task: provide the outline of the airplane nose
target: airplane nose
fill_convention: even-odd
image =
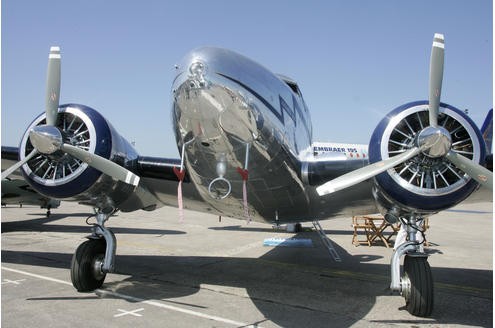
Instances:
[[[227,78],[237,69],[236,64],[239,60],[237,55],[224,49],[207,47],[194,50],[185,57],[181,64],[173,86],[174,99],[175,121],[179,126],[183,138],[188,133],[194,135],[196,140],[204,145],[217,146],[216,151],[225,151],[225,143],[219,142],[225,135],[234,136],[239,140],[249,144],[257,134],[256,116],[253,112],[252,99],[249,98],[248,93],[244,91]]]

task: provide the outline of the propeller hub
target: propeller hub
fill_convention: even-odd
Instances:
[[[417,143],[423,154],[431,158],[436,158],[445,156],[449,151],[452,144],[452,140],[449,131],[442,127],[436,127],[430,126],[423,129],[419,134],[417,139]]]
[[[49,125],[41,125],[39,126],[34,126],[29,133],[29,137],[32,144],[40,153],[47,154],[51,154],[59,150],[63,143],[63,139],[62,135],[60,131],[57,127]]]

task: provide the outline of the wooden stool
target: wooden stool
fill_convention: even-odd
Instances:
[[[368,244],[368,246],[371,246],[371,233],[372,227],[370,223],[365,217],[359,216],[353,216],[352,219],[352,226],[354,230],[352,241],[353,245],[357,246],[361,244]],[[358,229],[360,229],[364,230],[366,240],[362,240],[358,239]]]

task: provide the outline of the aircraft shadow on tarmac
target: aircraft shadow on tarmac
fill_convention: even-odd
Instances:
[[[198,308],[206,307],[201,304],[191,304],[173,299],[201,292],[222,292],[222,298],[245,299],[241,294],[236,294],[235,288],[245,289],[249,298],[266,319],[284,327],[296,327],[307,326],[316,327],[329,325],[343,327],[350,326],[365,316],[375,304],[377,297],[390,295],[388,290],[389,278],[389,265],[365,263],[377,258],[372,256],[352,256],[338,245],[333,245],[342,258],[342,263],[333,262],[313,232],[314,248],[299,248],[275,247],[259,258],[246,258],[206,256],[160,256],[116,255],[116,273],[130,276],[120,281],[104,283],[103,288],[142,299],[151,299]],[[432,268],[437,284],[435,297],[436,307],[431,319],[381,320],[373,322],[387,324],[400,323],[423,324],[457,324],[492,326],[492,271],[449,268]],[[2,262],[69,269],[72,253],[26,252],[2,250]],[[472,287],[461,290],[447,289],[448,284],[465,285],[467,281],[473,283]],[[396,308],[389,308],[382,316],[387,318]],[[308,238],[309,233],[302,233],[295,237]],[[81,299],[87,299],[87,294],[81,294]],[[221,307],[232,307],[236,305],[226,304]],[[33,300],[51,300],[41,297]],[[95,301],[93,295],[87,300]]]

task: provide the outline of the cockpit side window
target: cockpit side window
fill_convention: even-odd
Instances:
[[[290,87],[293,92],[300,96],[301,96],[301,94],[297,85],[297,84],[291,82],[285,81],[288,86]]]
[[[280,74],[276,75],[288,86],[294,93],[300,97],[302,97],[302,95],[296,82],[290,78],[286,76]]]
[[[300,96],[302,94],[299,91],[299,87],[298,89],[297,84],[288,82],[286,82],[288,86],[292,89],[292,91]]]

